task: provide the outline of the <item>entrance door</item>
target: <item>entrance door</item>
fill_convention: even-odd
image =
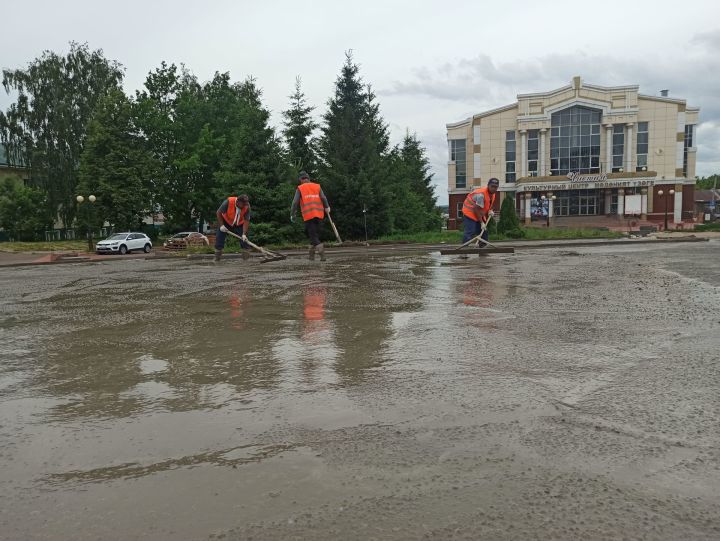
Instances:
[[[570,208],[570,199],[566,192],[561,195],[557,195],[557,198],[554,203],[554,214],[557,216],[568,216]]]
[[[592,195],[584,194],[579,196],[579,215],[597,215],[597,195],[593,194]]]

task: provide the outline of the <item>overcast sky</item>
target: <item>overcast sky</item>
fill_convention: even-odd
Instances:
[[[720,2],[708,0],[663,1],[614,1],[586,4],[576,1],[385,1],[344,2],[337,0],[297,1],[155,0],[112,2],[83,0],[49,1],[26,0],[14,8],[12,17],[5,19],[0,37],[0,68],[20,68],[47,49],[65,53],[72,39],[103,50],[108,58],[119,60],[126,68],[125,87],[129,94],[141,87],[147,73],[164,61],[184,64],[202,80],[208,80],[215,71],[229,71],[235,80],[253,75],[263,90],[264,103],[273,113],[273,123],[278,127],[296,76],[301,75],[306,95],[320,117],[348,49],[352,49],[365,81],[372,84],[395,143],[409,130],[417,133],[429,151],[440,203],[446,203],[447,160],[445,124],[463,119],[474,113],[511,103],[518,93],[544,91],[568,84],[573,76],[580,75],[586,82],[602,85],[639,84],[641,93],[657,94],[660,89],[670,89],[670,96],[686,98],[690,106],[701,106],[701,123],[698,130],[698,175],[720,172]],[[2,93],[0,106],[6,108],[9,98]]]

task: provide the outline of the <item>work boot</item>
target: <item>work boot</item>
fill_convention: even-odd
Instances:
[[[316,247],[314,246],[310,246],[309,253],[309,259],[310,261],[314,261],[315,259],[315,255]]]
[[[241,252],[241,256],[243,260],[249,260],[251,256],[249,252],[250,251],[244,250]]]
[[[320,256],[320,260],[322,261],[326,261],[324,245],[322,243],[317,246],[317,250]]]
[[[214,262],[220,262],[222,254],[222,250],[218,250],[216,249],[214,253]]]

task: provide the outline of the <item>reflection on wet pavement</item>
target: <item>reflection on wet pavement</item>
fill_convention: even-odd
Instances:
[[[593,247],[575,251],[547,250],[460,260],[429,254],[374,257],[338,257],[322,265],[292,259],[267,265],[231,261],[219,266],[128,260],[82,266],[1,270],[0,370],[0,530],[7,539],[127,538],[196,539],[218,534],[236,539],[326,539],[487,537],[576,539],[602,537],[715,538],[719,530],[720,434],[716,420],[720,414],[717,326],[719,242],[701,246],[630,249]]]

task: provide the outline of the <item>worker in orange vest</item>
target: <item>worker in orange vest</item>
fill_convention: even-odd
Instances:
[[[494,216],[493,208],[500,181],[496,178],[491,178],[485,187],[477,188],[466,196],[463,206],[463,218],[464,228],[463,243],[467,242],[481,233],[483,223],[487,224],[490,218]],[[487,241],[489,236],[486,228],[483,233],[482,238]]]
[[[220,261],[226,240],[227,232],[231,231],[237,235],[241,236],[240,246],[245,250],[249,250],[250,246],[246,243],[248,230],[250,223],[250,210],[249,197],[245,195],[228,197],[221,205],[216,212],[217,222],[217,227],[215,245],[215,262]],[[248,259],[251,255],[247,252],[243,252],[243,259]]]
[[[312,182],[308,174],[303,170],[299,176],[299,185],[295,193],[291,208],[291,221],[294,221],[296,210],[299,204],[305,225],[305,229],[310,242],[309,257],[311,261],[315,259],[315,255],[316,249],[320,257],[321,261],[325,261],[324,246],[320,239],[323,221],[325,213],[330,214],[330,207],[326,197],[318,183]]]

